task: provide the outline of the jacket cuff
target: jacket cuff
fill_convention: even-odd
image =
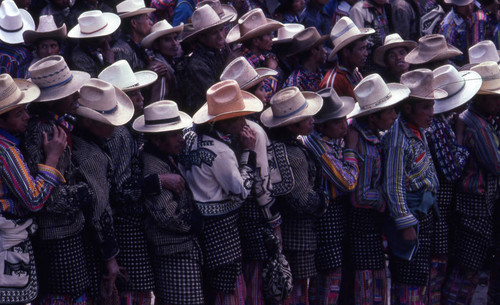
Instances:
[[[47,165],[43,164],[38,164],[38,166],[39,174],[43,176],[44,180],[46,181],[54,187],[66,182],[65,178],[64,177],[57,169]]]
[[[151,174],[144,177],[143,182],[142,191],[145,196],[153,196],[158,195],[160,194],[162,189],[161,184],[161,182],[158,174]]]
[[[418,224],[418,220],[411,214],[408,214],[408,215],[400,217],[398,217],[394,219],[396,227],[399,229],[403,229],[414,226],[417,224]]]

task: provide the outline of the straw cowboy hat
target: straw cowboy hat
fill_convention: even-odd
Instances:
[[[344,16],[335,24],[331,31],[330,35],[334,48],[330,54],[328,60],[332,59],[336,53],[346,46],[360,38],[365,37],[374,33],[375,33],[375,30],[370,28],[358,28],[350,18]]]
[[[69,31],[68,36],[70,38],[92,38],[106,36],[111,34],[115,32],[119,27],[121,23],[121,19],[118,15],[111,13],[104,13],[99,10],[90,10],[82,13],[78,18],[78,24],[74,28]]]
[[[262,112],[260,118],[263,125],[269,128],[285,126],[298,122],[319,112],[323,105],[323,98],[317,93],[306,91],[302,92],[296,87],[288,87],[279,91],[272,97],[270,102],[271,106]]]
[[[465,6],[470,4],[474,2],[474,0],[444,0],[445,3],[458,6]]]
[[[19,105],[29,103],[37,99],[40,95],[40,91],[38,87],[34,84],[26,80],[22,79],[14,79],[8,74],[5,73],[0,75],[0,115],[10,110]]]
[[[99,79],[91,78],[80,90],[80,96],[79,103],[80,105],[76,111],[77,115],[84,117],[110,125],[119,126],[126,124],[133,117],[134,111],[134,107],[132,102],[128,96],[121,90],[107,82]]]
[[[417,99],[434,100],[444,98],[448,96],[447,91],[435,87],[433,72],[429,69],[415,69],[417,70],[410,71],[403,74],[400,81],[401,83],[410,89],[410,97],[417,98]]]
[[[193,116],[193,122],[196,124],[202,124],[208,122],[213,122],[246,115],[253,113],[262,111],[263,105],[261,101],[254,95],[240,89],[237,82],[233,80],[225,80],[211,86],[207,91],[207,101]]]
[[[137,118],[133,123],[133,129],[139,132],[148,133],[155,133],[179,130],[192,126],[192,118],[187,114],[178,110],[178,106],[175,102],[168,100],[162,100],[149,105],[144,108],[144,114]]]
[[[283,26],[283,24],[274,20],[266,18],[261,8],[256,8],[246,13],[238,20],[238,24],[233,27],[228,33],[226,37],[227,44],[241,42],[270,33],[277,30]]]
[[[239,56],[229,63],[222,73],[220,79],[221,81],[226,80],[235,80],[238,84],[241,89],[244,90],[251,88],[264,80],[269,77],[277,75],[277,71],[267,68],[253,68],[247,60],[243,56]]]
[[[146,48],[151,48],[154,41],[159,38],[166,35],[174,33],[178,33],[180,34],[183,30],[184,25],[182,23],[176,27],[172,27],[170,23],[169,23],[165,20],[161,20],[156,23],[152,26],[151,33],[149,34],[142,40],[141,45]]]
[[[88,73],[80,71],[74,71],[70,70],[64,58],[59,55],[54,55],[43,58],[29,67],[28,71],[31,77],[31,81],[41,89],[41,94],[37,102],[44,102],[58,100],[74,93],[80,89],[85,83],[89,81],[90,77]]]
[[[147,8],[143,0],[126,0],[116,5],[116,11],[119,17],[123,19],[125,18],[132,17],[138,15],[147,14],[156,11],[156,9],[154,8]]]
[[[355,106],[355,100],[351,97],[344,96],[340,97],[333,88],[324,88],[316,93],[321,96],[323,100],[323,104],[320,111],[314,116],[315,123],[322,123],[332,119],[337,119],[346,117],[350,113],[352,112]]]
[[[450,44],[447,43],[445,37],[439,34],[432,34],[421,37],[419,40],[417,47],[407,54],[405,61],[411,64],[422,64],[434,61],[443,60],[451,58],[457,56],[462,55],[462,52],[458,49]]]
[[[220,17],[210,5],[205,5],[196,9],[193,13],[191,19],[192,23],[185,26],[183,30],[189,32],[182,40],[186,40],[191,39],[202,33],[206,31],[225,24],[229,22],[232,16],[230,15]]]
[[[460,70],[468,70],[472,67],[480,63],[488,61],[492,61],[500,63],[500,51],[496,47],[494,43],[490,40],[485,40],[476,44],[469,48],[468,54],[469,60],[469,64],[464,65]]]
[[[137,90],[152,84],[157,80],[158,76],[155,72],[149,70],[139,71],[134,73],[129,64],[126,60],[119,60],[114,63],[103,70],[98,76],[98,78],[105,81],[110,83],[125,92]]]
[[[277,32],[277,37],[276,37],[272,39],[274,45],[275,44],[282,44],[292,42],[293,36],[298,33],[305,29],[305,26],[301,24],[294,23],[290,23],[288,24],[284,24],[284,26],[278,29]]]
[[[445,65],[433,70],[435,87],[445,90],[449,95],[445,98],[436,100],[434,106],[434,113],[437,114],[446,112],[454,109],[466,103],[478,92],[481,86],[482,82],[481,76],[477,73],[473,71],[457,71],[456,68],[451,65]]]
[[[349,115],[350,118],[364,116],[393,106],[405,99],[410,95],[410,89],[402,84],[396,83],[388,83],[387,85],[379,74],[371,74],[366,77],[354,88],[354,92],[357,103],[353,111]]]
[[[386,67],[385,62],[385,54],[391,49],[400,47],[404,48],[409,52],[414,49],[417,45],[416,41],[407,40],[403,40],[399,34],[395,33],[386,36],[384,41],[384,45],[377,48],[374,53],[373,57],[376,64],[382,67]]]
[[[67,29],[65,24],[58,28],[56,24],[52,15],[42,15],[39,20],[39,24],[36,31],[28,30],[23,33],[24,42],[27,44],[34,44],[37,40],[48,39],[62,39],[66,38],[67,33]]]
[[[28,30],[35,30],[35,23],[31,15],[27,11],[23,9],[19,9],[14,1],[10,0],[3,0],[0,6],[0,40],[9,44],[19,44],[24,42],[23,33]]]
[[[328,35],[321,36],[315,27],[309,27],[294,35],[290,48],[292,52],[287,54],[287,56],[291,56],[296,55],[311,49],[319,45],[324,43],[329,37]]]
[[[225,16],[231,16],[230,20],[228,21],[232,22],[236,21],[237,17],[237,12],[235,8],[229,5],[225,4],[221,4],[219,0],[204,0],[199,2],[196,6],[196,8],[198,8],[204,5],[208,5],[212,7],[214,10],[219,16],[221,18]]]
[[[498,63],[491,61],[487,61],[489,62],[484,62],[477,65],[471,68],[472,71],[477,72],[481,76],[482,80],[482,84],[480,89],[477,94],[487,95],[492,94],[500,94],[500,69]]]

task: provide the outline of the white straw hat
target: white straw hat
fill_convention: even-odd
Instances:
[[[66,38],[67,32],[66,24],[64,24],[58,28],[56,24],[52,15],[42,15],[39,19],[39,23],[38,27],[36,31],[32,30],[28,30],[23,33],[23,37],[26,44],[30,44],[34,43],[38,40],[43,39],[62,39]]]
[[[158,76],[155,72],[149,70],[139,71],[134,73],[128,62],[125,60],[119,60],[114,63],[103,70],[98,76],[99,79],[106,81],[117,87],[125,92],[137,90],[152,84],[157,80]]]
[[[332,59],[336,53],[346,46],[360,38],[365,37],[374,33],[375,33],[374,29],[368,28],[358,28],[350,18],[345,16],[339,19],[332,29],[330,35],[334,48],[330,54],[328,60]]]
[[[123,19],[126,18],[138,15],[147,14],[156,11],[156,9],[154,8],[147,8],[143,0],[126,0],[116,5],[116,11],[119,17]]]
[[[22,79],[14,79],[8,74],[5,73],[0,75],[0,114],[4,113],[19,105],[30,103],[38,98],[40,94],[39,88],[34,84],[26,80]]]
[[[228,21],[232,22],[236,21],[237,17],[237,12],[235,8],[230,5],[226,4],[221,4],[219,0],[204,0],[197,3],[196,8],[198,8],[204,5],[208,5],[212,7],[217,14],[218,14],[220,18],[227,16],[231,16],[230,20]]]
[[[500,70],[499,65],[495,62],[491,61],[487,61],[479,64],[471,68],[472,71],[477,72],[481,76],[482,80],[482,84],[480,89],[477,94],[500,94]]]
[[[294,35],[300,32],[305,29],[305,26],[301,24],[295,23],[287,23],[282,27],[277,30],[277,36],[273,39],[273,43],[276,44],[288,43],[292,41]]]
[[[166,35],[174,33],[181,33],[183,30],[184,25],[182,23],[176,27],[172,27],[170,23],[169,23],[165,20],[161,20],[156,23],[152,26],[151,33],[149,34],[142,40],[141,45],[146,48],[151,48],[154,41],[159,38]]]
[[[469,60],[469,64],[464,65],[460,70],[468,70],[472,67],[480,63],[488,61],[492,61],[500,63],[500,51],[496,47],[494,43],[490,40],[484,40],[476,44],[469,48],[468,54]]]
[[[192,118],[187,114],[178,110],[178,106],[175,102],[168,100],[162,100],[149,105],[144,108],[144,115],[142,115],[135,120],[133,124],[133,129],[140,132],[147,133],[155,133],[179,130],[192,126]]]
[[[450,44],[447,43],[445,37],[440,34],[432,34],[421,37],[419,40],[418,45],[410,52],[409,52],[405,58],[405,61],[411,64],[422,64],[434,61],[443,60],[451,58],[457,56],[462,55],[462,52],[458,49]]]
[[[385,36],[384,45],[377,48],[374,53],[373,58],[375,63],[382,67],[386,67],[384,59],[386,53],[390,50],[399,47],[403,47],[409,52],[415,48],[418,45],[417,42],[410,40],[403,40],[399,34],[396,33]]]
[[[446,91],[441,89],[436,88],[434,81],[434,76],[432,71],[428,69],[417,69],[404,73],[401,77],[400,83],[404,85],[410,89],[410,97],[421,99],[432,100],[444,98],[448,95]]]
[[[19,9],[14,1],[10,0],[5,0],[1,2],[0,9],[0,40],[9,44],[19,44],[24,42],[23,33],[28,30],[35,30],[35,23],[31,15],[27,11],[23,9]]]
[[[246,13],[238,20],[238,24],[233,27],[228,33],[226,37],[227,44],[240,42],[245,41],[252,38],[261,36],[272,32],[277,30],[283,26],[283,24],[277,21],[270,19],[266,18],[261,8],[256,8]]]
[[[222,73],[220,77],[221,81],[226,80],[234,80],[238,82],[239,87],[243,90],[249,89],[258,84],[268,77],[277,75],[277,71],[267,68],[253,68],[247,60],[243,56],[239,56],[229,63]]]
[[[191,17],[192,23],[188,24],[184,27],[184,31],[188,31],[190,33],[183,37],[183,41],[185,41],[193,38],[201,33],[227,23],[229,22],[232,16],[231,15],[220,17],[210,5],[205,5],[196,9]]]
[[[121,20],[119,16],[115,14],[111,13],[104,13],[99,10],[90,10],[82,13],[78,18],[78,24],[74,28],[69,31],[68,36],[70,38],[92,38],[106,36],[111,34],[115,32],[121,24]]]

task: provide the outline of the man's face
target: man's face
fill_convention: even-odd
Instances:
[[[408,53],[406,49],[402,47],[398,47],[391,49],[386,53],[385,58],[385,62],[389,70],[393,72],[393,74],[400,75],[403,73],[407,72],[409,70],[410,64],[405,61],[405,57]]]
[[[61,115],[68,114],[74,115],[75,114],[78,107],[79,92],[77,90],[76,92],[68,96],[56,101],[52,102],[53,104],[53,111],[57,114]]]
[[[407,109],[406,118],[409,122],[421,128],[429,128],[432,123],[434,112],[433,106],[434,104],[434,100],[416,100],[412,101],[405,105],[405,109]]]
[[[481,110],[484,114],[496,116],[496,115],[500,114],[500,100],[499,95],[477,95],[475,99],[476,100],[477,100],[476,104]]]
[[[385,109],[378,112],[378,114],[373,114],[371,118],[372,121],[374,126],[379,130],[384,131],[389,129],[394,123],[397,118],[397,114],[395,108],[396,107],[390,107]]]
[[[40,59],[53,55],[59,55],[60,49],[59,42],[53,39],[45,39],[38,42],[37,47],[37,53]]]
[[[273,37],[272,33],[270,33],[254,38],[255,40],[255,44],[258,49],[263,52],[266,51],[272,51],[273,41],[272,42]]]
[[[144,98],[140,90],[141,89],[135,90],[127,92],[128,97],[130,98],[133,103],[136,117],[137,116],[141,114],[142,114],[144,105]]]
[[[185,141],[184,140],[182,130],[178,130],[176,131],[172,131],[164,133],[155,143],[161,152],[172,155],[178,155],[183,151]]]
[[[200,42],[206,47],[214,49],[219,50],[223,48],[225,44],[225,41],[226,33],[224,25],[221,25],[204,33],[200,34],[199,39]]]
[[[245,118],[246,117],[240,116],[238,117],[232,118],[224,120],[218,121],[216,125],[219,130],[220,131],[225,134],[229,134],[235,137],[239,136],[243,129],[247,124]]]
[[[133,26],[135,32],[141,36],[141,37],[145,37],[149,34],[150,34],[153,23],[151,19],[148,14],[142,14],[136,17],[133,17],[135,22],[135,26]]]
[[[180,43],[179,34],[177,33],[171,33],[158,38],[157,43],[158,49],[161,54],[165,57],[168,58],[172,58],[177,56],[179,52],[180,47]]]
[[[367,45],[367,41],[365,40],[364,40],[359,41],[354,42],[355,44],[353,48],[352,47],[352,51],[347,48],[343,49],[344,58],[350,65],[354,67],[363,68],[365,65],[368,55]]]
[[[471,3],[463,6],[460,6],[454,5],[454,9],[456,13],[460,16],[465,19],[469,19],[472,18],[474,11],[474,2]]]
[[[324,49],[323,44],[322,44],[315,46],[312,51],[315,57],[316,57],[316,61],[319,65],[323,65],[326,61],[327,57],[326,56],[326,50]]]
[[[347,121],[345,117],[341,118],[335,119],[331,119],[325,122],[318,125],[317,128],[321,133],[331,139],[337,139],[345,137],[347,135],[348,129]]]
[[[293,12],[297,14],[302,12],[304,10],[305,6],[305,0],[294,0],[292,4],[292,8]]]
[[[14,108],[6,113],[8,119],[4,120],[0,119],[0,127],[12,134],[15,135],[21,134],[25,132],[28,126],[28,122],[30,117],[26,109],[26,105],[21,105]]]
[[[313,130],[314,124],[314,120],[312,116],[310,116],[298,122],[288,126],[286,126],[293,134],[297,135],[301,135],[305,136],[311,134]]]

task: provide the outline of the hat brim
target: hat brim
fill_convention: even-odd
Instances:
[[[240,30],[238,24],[233,27],[228,33],[226,37],[226,43],[230,44],[245,41],[252,38],[261,36],[267,33],[272,32],[284,26],[283,24],[277,21],[267,18],[266,17],[267,23],[250,30],[250,31],[241,36]]]
[[[391,98],[370,109],[363,110],[360,108],[359,103],[356,103],[354,110],[348,115],[348,118],[353,118],[365,116],[388,108],[396,105],[405,99],[409,97],[410,91],[407,87],[401,84],[397,83],[388,83],[387,85],[391,93]]]
[[[133,129],[139,132],[148,133],[155,133],[166,132],[170,131],[181,130],[191,126],[193,122],[192,118],[187,114],[183,112],[179,111],[180,121],[175,123],[159,124],[153,125],[149,125],[145,124],[145,119],[144,115],[142,115],[136,119],[133,123]]]
[[[148,14],[157,10],[154,8],[142,8],[140,9],[135,11],[119,14],[117,15],[122,19],[135,16],[144,14]]]
[[[121,23],[121,20],[119,16],[112,13],[103,12],[102,14],[104,15],[108,22],[107,26],[102,29],[95,32],[90,33],[86,34],[81,32],[80,25],[78,24],[72,29],[69,31],[67,36],[70,38],[74,38],[78,39],[85,38],[92,38],[106,36],[111,34],[115,32],[119,27]]]
[[[66,24],[63,24],[62,26],[54,30],[45,32],[39,32],[31,30],[28,30],[23,33],[24,42],[27,44],[33,44],[39,40],[50,39],[62,39],[66,38],[67,33],[67,29]]]
[[[159,38],[166,35],[174,33],[181,33],[183,30],[184,26],[181,22],[181,24],[177,26],[170,29],[167,29],[153,32],[148,35],[142,40],[141,45],[146,48],[151,48],[154,41]]]
[[[452,58],[464,54],[460,50],[453,46],[447,43],[447,50],[436,50],[436,53],[428,56],[422,56],[419,52],[419,46],[418,46],[410,52],[409,52],[405,58],[405,62],[412,64],[422,64],[427,63],[433,61],[444,60]]]
[[[355,108],[357,104],[353,97],[343,96],[339,97],[343,103],[343,105],[340,109],[335,112],[327,114],[323,116],[317,116],[319,115],[314,116],[314,119],[315,123],[322,123],[332,119],[336,119],[343,118],[350,114]]]
[[[263,107],[262,101],[252,94],[245,91],[240,91],[243,97],[243,101],[245,106],[243,110],[225,112],[214,116],[208,113],[208,105],[206,102],[193,116],[193,122],[196,124],[202,124],[208,122],[213,122],[246,115],[262,111]]]
[[[237,20],[237,16],[238,16],[237,12],[235,8],[229,5],[225,4],[221,4],[222,9],[224,13],[224,16],[231,16],[230,20],[228,21],[233,22],[234,22]]]
[[[466,70],[470,70],[473,67],[479,64],[480,62],[476,63],[472,63],[466,64],[459,68],[460,71]],[[500,58],[500,50],[497,50],[497,52]],[[496,62],[500,64],[500,60],[499,62]],[[483,62],[482,60],[481,62]]]
[[[137,80],[137,84],[130,87],[125,88],[121,88],[122,91],[127,92],[138,90],[145,87],[150,85],[155,82],[158,78],[158,76],[155,72],[147,70],[143,70],[145,71],[139,71],[134,73],[135,76]]]
[[[459,71],[459,73],[465,81],[464,86],[460,91],[452,95],[442,99],[436,100],[434,106],[434,113],[438,114],[447,112],[461,106],[465,104],[476,95],[480,88],[481,88],[482,82],[481,76],[476,72],[472,71]]]
[[[418,44],[418,43],[414,41],[410,41],[406,40],[407,41],[398,42],[385,45],[378,47],[375,51],[373,56],[374,62],[378,65],[382,67],[386,67],[384,60],[385,54],[388,51],[394,48],[402,47],[406,49],[407,49],[408,53],[412,51]]]
[[[71,71],[73,78],[67,83],[61,86],[52,88],[44,89],[41,90],[40,98],[35,102],[45,102],[57,100],[61,99],[70,95],[74,93],[80,89],[83,85],[89,81],[91,77],[88,73],[80,71]]]
[[[301,53],[311,49],[320,44],[324,43],[329,37],[328,35],[324,35],[322,36],[314,42],[309,45],[305,46],[304,46],[301,48],[294,48],[292,52],[287,54],[286,57],[290,57]],[[294,45],[290,46],[293,47],[293,46]]]
[[[84,117],[110,125],[117,126],[121,126],[125,124],[131,120],[133,116],[134,112],[134,106],[132,102],[128,96],[121,90],[114,86],[115,90],[117,104],[117,108],[113,113],[109,114],[102,114],[95,110],[85,106],[79,106],[76,111],[77,115]]]
[[[441,99],[447,97],[448,95],[446,91],[441,89],[434,89],[431,94],[430,94],[426,96],[415,95],[410,93],[409,97],[416,98],[416,99],[431,100]]]
[[[25,31],[31,30],[35,31],[35,23],[30,13],[23,9],[19,9],[23,24],[23,27],[17,31],[13,32],[3,31],[5,30],[0,29],[0,40],[9,44],[19,44],[24,42],[23,35]]]
[[[371,28],[360,28],[360,34],[353,35],[347,38],[341,42],[336,46],[334,48],[328,57],[328,61],[332,60],[336,53],[346,46],[355,41],[359,39],[370,35],[375,33],[375,30]]]
[[[264,80],[272,76],[277,76],[278,72],[272,69],[266,68],[256,68],[255,71],[256,71],[258,75],[253,79],[242,85],[241,88],[243,90],[249,89],[255,86]]]
[[[308,117],[313,116],[320,111],[323,104],[323,100],[321,96],[315,93],[306,91],[302,93],[307,102],[307,107],[301,111],[289,117],[283,118],[276,118],[273,116],[272,107],[270,107],[263,111],[260,117],[260,119],[263,125],[269,128],[273,128],[277,127],[286,126],[300,121]]]
[[[223,16],[220,20],[213,24],[207,27],[202,29],[194,30],[194,28],[192,24],[193,23],[184,25],[184,30],[189,32],[190,33],[183,37],[181,42],[183,41],[187,41],[188,39],[192,39],[196,37],[198,35],[204,32],[219,26],[224,25],[229,22],[232,17],[233,16]]]
[[[40,95],[40,89],[33,83],[24,79],[13,78],[14,81],[23,94],[22,99],[17,102],[13,104],[8,105],[4,107],[0,107],[0,115],[11,110],[20,105],[27,104],[32,102],[36,100]]]

